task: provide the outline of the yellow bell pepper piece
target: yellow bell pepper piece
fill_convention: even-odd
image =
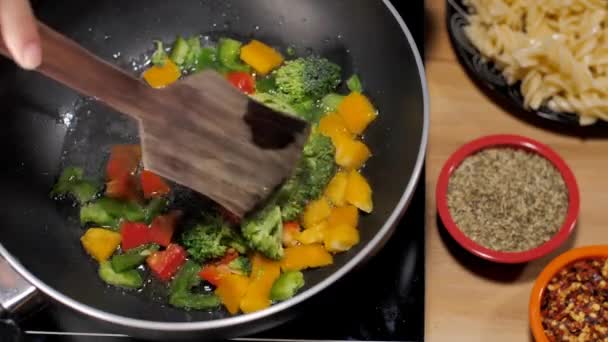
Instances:
[[[329,217],[327,222],[329,227],[335,227],[341,225],[348,225],[352,227],[358,227],[359,212],[357,208],[351,205],[348,205],[343,207],[334,207]]]
[[[337,164],[348,170],[358,169],[362,167],[364,163],[368,160],[371,155],[371,152],[367,146],[362,142],[351,138],[351,137],[350,137],[343,134],[335,136],[333,141],[336,149],[335,158]]]
[[[350,136],[350,132],[349,132],[343,119],[339,114],[335,113],[329,113],[322,118],[319,122],[319,132],[324,135],[329,137],[333,140],[337,135],[344,134]]]
[[[99,262],[107,261],[117,248],[121,241],[121,234],[102,228],[89,228],[81,238],[81,242],[86,252]]]
[[[359,209],[367,213],[371,213],[373,209],[372,195],[372,191],[370,186],[366,179],[358,172],[358,171],[354,170],[349,173],[348,178],[348,182],[345,194],[345,198],[347,202],[353,205]]]
[[[249,313],[269,307],[271,303],[270,298],[270,291],[275,281],[280,275],[280,263],[267,258],[256,252],[252,259],[252,270],[250,276],[250,283],[244,296],[240,302],[240,309],[245,313]]]
[[[255,69],[260,75],[265,75],[283,63],[284,59],[281,54],[271,47],[257,40],[253,40],[249,43],[241,48],[240,59]]]
[[[324,239],[323,243],[327,251],[335,253],[347,251],[353,247],[354,245],[358,244],[360,239],[358,230],[352,226],[346,224],[342,224],[332,227],[328,228],[324,235]]]
[[[345,97],[339,106],[338,111],[340,115],[344,120],[345,124],[349,131],[355,134],[362,134],[367,127],[376,118],[377,113],[374,107],[370,101],[366,96],[356,92],[353,92]]]
[[[297,271],[312,268],[327,266],[333,263],[333,258],[325,248],[320,244],[313,244],[309,245],[303,245],[286,248],[284,251],[284,256],[281,262],[281,267],[285,272],[290,270]]]
[[[178,66],[168,58],[165,61],[163,66],[153,66],[148,69],[144,72],[143,77],[150,86],[154,88],[163,88],[177,81],[181,77],[181,72]]]
[[[330,205],[328,201],[325,197],[321,197],[321,198],[315,201],[310,202],[306,207],[303,214],[302,219],[303,228],[307,229],[312,227],[316,224],[322,221],[328,217],[331,213],[331,209]]]
[[[345,193],[348,181],[348,177],[347,173],[341,171],[336,173],[325,189],[325,195],[331,202],[333,204],[337,206],[342,206],[346,204],[345,197]]]
[[[232,273],[222,276],[218,282],[215,293],[220,299],[230,314],[234,314],[238,313],[241,301],[247,291],[250,281],[249,277]]]
[[[323,221],[314,225],[314,226],[303,231],[297,236],[297,240],[301,243],[306,245],[309,244],[322,243],[323,241],[324,233],[328,226],[328,221]]]

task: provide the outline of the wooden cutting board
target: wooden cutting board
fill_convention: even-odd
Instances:
[[[527,315],[529,294],[536,277],[545,265],[558,254],[571,247],[608,242],[608,176],[604,176],[608,168],[608,132],[605,138],[583,138],[556,133],[518,119],[491,101],[473,84],[457,61],[451,48],[444,22],[445,0],[426,0],[427,37],[425,46],[427,74],[429,83],[431,103],[430,145],[427,160],[426,180],[427,184],[426,329],[426,340],[431,342],[462,341],[522,342],[531,341]],[[561,155],[573,170],[579,184],[581,197],[581,210],[578,226],[572,238],[558,251],[542,259],[523,266],[506,266],[488,263],[470,255],[452,242],[438,229],[435,201],[435,186],[440,169],[451,153],[463,144],[477,137],[497,133],[514,133],[524,135],[547,144]]]

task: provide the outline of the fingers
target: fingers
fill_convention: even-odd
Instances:
[[[36,20],[35,20],[28,0],[0,0],[0,29],[5,43],[17,64],[26,69],[34,69],[40,65],[42,53],[40,43],[40,39],[37,28]]]

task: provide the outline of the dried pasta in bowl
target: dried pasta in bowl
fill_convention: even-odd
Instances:
[[[597,120],[608,121],[608,0],[463,0],[469,9],[468,24],[465,28],[465,34],[486,60],[494,62],[510,85],[520,82],[520,90],[523,96],[526,109],[538,110],[543,105],[554,111],[575,113],[579,115],[579,124],[584,125],[594,124]]]

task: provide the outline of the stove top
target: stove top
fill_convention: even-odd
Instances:
[[[246,341],[278,341],[327,340],[401,341],[422,342],[424,338],[424,240],[425,186],[422,178],[407,211],[393,236],[384,248],[365,265],[352,272],[343,279],[312,299],[312,305],[306,305],[297,318],[279,327],[251,337],[235,340]],[[27,340],[43,342],[60,340],[79,341],[89,341],[93,339],[105,342],[131,340],[125,336],[106,334],[96,321],[75,313],[56,304],[49,304],[45,309],[21,323]],[[402,15],[419,47],[424,44],[424,1],[393,0],[393,4]],[[323,303],[323,311],[314,310],[315,303]]]

